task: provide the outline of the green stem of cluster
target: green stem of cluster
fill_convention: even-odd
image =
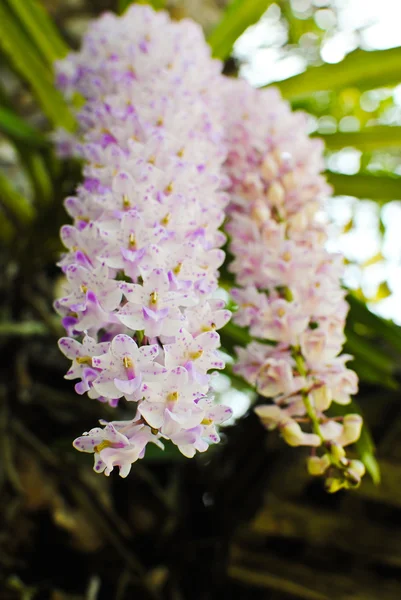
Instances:
[[[303,393],[302,396],[305,408],[308,416],[311,421],[314,433],[319,436],[323,443],[324,438],[320,428],[320,424],[308,393]]]
[[[320,428],[320,424],[313,405],[308,392],[303,390],[302,395],[303,402],[306,409],[307,414],[312,424],[312,427],[315,434],[318,435],[322,442],[324,441],[324,438]],[[307,375],[307,370],[305,366],[305,362],[300,350],[298,347],[293,347],[292,352],[295,361],[297,366],[298,371],[302,377]]]

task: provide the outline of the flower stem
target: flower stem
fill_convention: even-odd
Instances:
[[[303,393],[302,396],[304,405],[306,409],[308,417],[311,421],[314,433],[316,433],[323,442],[324,438],[320,428],[320,424],[308,393]]]

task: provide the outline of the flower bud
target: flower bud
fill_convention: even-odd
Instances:
[[[330,442],[334,440],[338,440],[341,435],[342,435],[343,431],[343,426],[339,423],[332,419],[328,420],[320,426],[322,435],[326,441]]]
[[[282,183],[287,191],[291,191],[292,190],[296,187],[296,178],[294,174],[294,172],[290,171],[283,175],[281,179]]]
[[[264,202],[257,200],[254,204],[252,210],[252,219],[256,221],[261,227],[270,217],[271,212],[268,206]]]
[[[259,393],[266,397],[274,397],[279,394],[292,392],[294,385],[292,369],[289,360],[277,360],[273,358],[269,358],[262,366],[259,371],[257,382],[257,389]]]
[[[330,407],[332,400],[332,396],[331,391],[327,385],[321,385],[321,386],[313,390],[310,394],[314,404],[315,408],[320,411],[325,411]]]
[[[317,456],[312,456],[308,457],[307,461],[307,465],[308,471],[311,475],[315,476],[319,476],[324,474],[324,473],[330,465],[330,460],[327,454],[322,455],[321,457]]]
[[[336,441],[332,441],[329,446],[330,450],[330,453],[336,462],[340,462],[345,456],[345,451],[343,447],[337,442]]]
[[[347,445],[353,443],[359,439],[361,432],[363,421],[361,416],[357,414],[349,414],[344,417],[343,425],[344,427],[343,435],[341,436],[343,445]]]
[[[292,420],[290,420],[280,426],[282,436],[286,442],[291,446],[299,446],[303,445],[308,446],[313,446],[315,447],[320,445],[321,441],[318,435],[312,434],[304,433],[298,423]]]
[[[351,471],[360,478],[362,478],[365,473],[366,470],[364,465],[361,461],[357,460],[350,460],[348,466],[348,470]]]
[[[276,405],[263,405],[255,408],[255,412],[261,420],[264,426],[268,429],[274,429],[278,424],[282,418],[282,412],[280,408]]]
[[[279,172],[279,167],[276,161],[272,155],[268,154],[263,161],[261,165],[261,174],[264,179],[270,181],[276,178]]]
[[[274,181],[271,185],[268,192],[267,196],[268,200],[273,206],[280,207],[283,203],[285,199],[285,193],[284,189],[281,184],[276,181]]]
[[[339,478],[331,477],[325,481],[325,488],[328,493],[335,493],[341,489],[345,487],[345,482]]]
[[[347,471],[346,476],[344,483],[344,487],[347,489],[354,489],[358,488],[361,482],[361,478],[354,472],[350,471]]]

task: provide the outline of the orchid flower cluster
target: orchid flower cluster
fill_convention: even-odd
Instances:
[[[327,489],[331,491],[358,485],[365,470],[361,461],[347,459],[344,447],[356,441],[361,434],[362,420],[359,414],[348,414],[342,418],[329,418],[325,413],[333,401],[344,406],[357,391],[357,375],[344,364],[352,357],[340,354],[344,341],[344,325],[348,307],[340,283],[343,267],[342,256],[328,253],[325,247],[327,233],[322,214],[322,200],[331,190],[320,173],[323,168],[322,142],[308,137],[306,116],[301,113],[293,113],[275,89],[255,90],[242,81],[233,80],[228,83],[227,97],[231,106],[227,113],[228,155],[225,166],[230,182],[230,219],[227,229],[231,237],[230,250],[234,258],[230,266],[238,287],[232,293],[238,308],[233,320],[240,326],[247,327],[254,340],[245,348],[236,348],[238,360],[233,370],[255,387],[260,395],[270,399],[270,403],[256,407],[256,412],[268,430],[277,428],[290,446],[309,446],[313,449],[308,461],[309,473],[316,475],[325,474]]]
[[[129,473],[132,463],[144,456],[148,442],[163,447],[163,440],[171,440],[187,458],[219,441],[216,426],[231,417],[231,408],[213,403],[210,371],[225,367],[218,350],[221,341],[217,331],[230,319],[230,313],[216,296],[218,269],[226,257],[221,249],[226,237],[218,230],[224,219],[227,200],[222,164],[225,158],[222,123],[216,91],[221,85],[220,63],[212,60],[199,26],[187,20],[172,24],[166,13],[156,13],[147,6],[133,6],[120,18],[107,13],[91,25],[80,50],[57,64],[58,84],[68,98],[78,93],[85,99],[78,113],[79,134],[64,141],[64,151],[84,158],[84,181],[74,197],[67,198],[64,205],[75,224],[62,227],[61,238],[68,251],[60,262],[66,281],[64,295],[54,303],[68,335],[59,341],[60,350],[73,362],[66,378],[79,380],[74,390],[115,407],[123,397],[134,407],[126,421],[103,422],[73,442],[79,451],[94,453],[94,470],[108,475],[117,465],[123,478]]]
[[[223,368],[218,331],[232,316],[217,296],[218,270],[224,260],[225,235],[219,229],[228,213],[232,272],[238,287],[231,292],[238,307],[234,320],[255,338],[246,348],[238,348],[234,370],[271,402],[254,409],[268,429],[278,428],[288,445],[313,447],[307,464],[312,475],[325,475],[329,491],[357,485],[365,469],[359,461],[346,458],[344,447],[358,440],[363,422],[358,414],[329,419],[326,414],[332,402],[346,405],[357,390],[357,376],[344,365],[350,356],[340,354],[344,341],[344,326],[347,308],[340,282],[343,266],[341,257],[325,250],[327,234],[322,215],[322,200],[331,190],[320,173],[323,167],[322,143],[307,136],[305,115],[293,113],[275,90],[254,90],[245,82],[222,77],[220,62],[212,60],[200,28],[192,21],[171,22],[165,13],[134,4],[121,18],[107,13],[91,25],[80,51],[57,64],[58,85],[68,99],[80,94],[84,104],[77,112],[79,134],[58,136],[59,152],[84,159],[84,182],[64,204],[75,224],[62,227],[61,238],[68,251],[59,262],[66,278],[65,295],[55,303],[68,335],[59,341],[60,349],[73,363],[65,377],[78,380],[75,391],[115,407],[123,397],[134,407],[127,421],[103,422],[74,441],[77,450],[94,453],[96,471],[108,474],[118,465],[121,477],[128,475],[132,463],[144,455],[148,442],[161,446],[168,439],[188,458],[220,440],[215,427],[232,416],[229,407],[213,404],[211,371]]]

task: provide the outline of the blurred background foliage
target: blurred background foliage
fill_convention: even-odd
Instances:
[[[54,264],[62,250],[57,231],[66,218],[62,202],[80,180],[80,164],[55,157],[50,134],[57,127],[74,130],[74,118],[53,83],[52,63],[77,46],[89,20],[107,9],[123,12],[130,0],[0,0],[0,357],[0,495],[3,515],[0,521],[0,599],[92,600],[166,598],[176,600],[217,598],[326,599],[397,599],[401,597],[401,408],[399,400],[401,353],[400,304],[401,208],[401,36],[397,28],[396,1],[328,0],[153,0],[154,8],[167,8],[174,18],[192,17],[203,26],[214,55],[223,60],[226,74],[244,76],[257,86],[276,84],[294,108],[309,112],[310,132],[326,140],[327,175],[335,194],[326,204],[333,234],[332,247],[345,253],[350,307],[346,351],[354,355],[352,365],[362,381],[354,410],[362,412],[367,423],[358,446],[370,475],[356,492],[329,496],[305,474],[303,453],[284,446],[275,434],[267,434],[248,408],[256,399],[240,378],[233,377],[229,366],[216,382],[217,394],[233,406],[236,422],[226,429],[222,445],[189,462],[168,447],[165,453],[149,452],[126,480],[100,478],[91,471],[91,461],[71,450],[71,440],[101,417],[108,419],[111,410],[94,402],[81,402],[63,376],[66,366],[55,345],[61,326],[51,307],[60,276]],[[222,332],[223,350],[230,356],[234,345],[247,343],[246,332],[229,323]]]

